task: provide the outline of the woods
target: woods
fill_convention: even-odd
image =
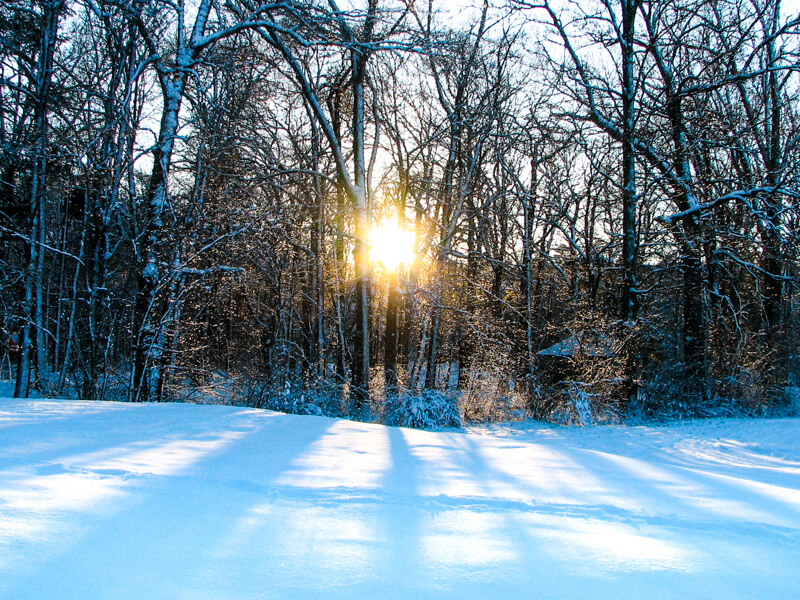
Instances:
[[[248,0],[9,0],[0,7],[0,301],[2,305],[2,378],[16,381],[15,396],[38,392],[91,399],[178,401],[206,397],[287,411],[422,425],[520,418],[581,422],[730,414],[765,415],[786,411],[798,376],[799,47],[800,19],[777,0],[536,2],[525,0],[463,4],[386,0],[253,3]],[[370,230],[387,221],[413,234],[415,258],[393,268],[370,257]]]

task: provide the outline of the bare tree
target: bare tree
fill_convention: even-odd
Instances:
[[[29,18],[39,35],[26,46],[22,46],[14,58],[13,73],[20,75],[20,81],[5,80],[4,84],[20,84],[23,97],[22,114],[29,114],[30,122],[17,124],[30,130],[29,154],[25,159],[30,164],[29,177],[29,225],[26,231],[10,231],[24,240],[27,248],[27,265],[25,270],[18,360],[14,396],[28,397],[32,364],[37,370],[37,379],[48,366],[47,346],[44,316],[44,268],[47,249],[47,231],[46,208],[47,198],[50,126],[49,119],[53,107],[52,84],[60,20],[67,4],[61,0],[54,0],[31,6],[18,4],[7,9],[12,15],[18,10]],[[4,187],[15,186],[13,170],[17,167],[12,160],[6,165]],[[2,126],[4,141],[8,141],[6,127]],[[28,50],[32,51],[31,55],[23,54]]]
[[[266,40],[281,53],[326,139],[334,160],[338,180],[352,205],[354,224],[354,257],[356,273],[356,337],[352,383],[354,394],[353,415],[367,416],[370,378],[369,273],[365,246],[369,221],[368,206],[370,194],[369,165],[374,161],[367,158],[367,118],[366,99],[369,61],[374,54],[384,48],[399,48],[407,45],[396,38],[401,32],[401,27],[408,9],[395,16],[380,8],[378,0],[369,0],[364,11],[342,11],[333,0],[328,1],[328,10],[318,8],[309,12],[307,18],[313,32],[316,26],[345,50],[349,77],[351,138],[345,141],[335,125],[336,115],[326,113],[320,92],[315,84],[307,65],[297,53],[295,46],[308,47],[310,43],[275,26],[263,25],[261,29]],[[352,175],[346,152],[349,145],[352,152]]]

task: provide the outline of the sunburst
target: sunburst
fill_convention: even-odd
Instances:
[[[371,261],[381,264],[386,271],[395,271],[401,264],[409,265],[413,262],[415,257],[414,248],[415,236],[413,232],[402,230],[395,219],[386,219],[375,225],[370,232],[368,241],[369,245],[369,256]]]

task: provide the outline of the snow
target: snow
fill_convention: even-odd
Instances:
[[[800,420],[717,420],[660,426],[563,428],[530,423],[437,431],[423,431],[227,406],[0,399],[0,599],[316,599],[521,599],[536,598],[693,599],[796,598],[800,582]]]

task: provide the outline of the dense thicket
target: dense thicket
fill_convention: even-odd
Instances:
[[[786,410],[797,375],[799,110],[798,17],[782,14],[780,0],[532,2],[517,0],[436,13],[434,4],[372,0],[339,6],[333,1],[254,3],[244,0],[11,0],[0,6],[0,296],[2,304],[2,377],[15,380],[18,397],[37,391],[88,398],[151,401],[217,397],[290,411],[326,413],[412,424],[520,417],[577,421]],[[386,218],[415,233],[416,260],[395,270],[369,259],[369,230]]]

